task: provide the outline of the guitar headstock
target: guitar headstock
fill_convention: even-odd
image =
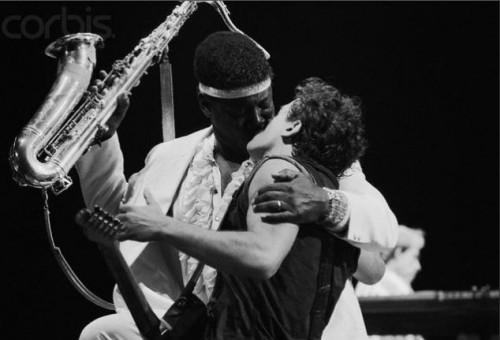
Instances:
[[[122,222],[111,215],[98,206],[95,206],[93,211],[86,209],[80,210],[75,217],[76,223],[82,227],[85,235],[88,239],[101,245],[107,247],[111,247],[115,245],[116,241],[114,237],[119,231],[123,230],[123,226]]]

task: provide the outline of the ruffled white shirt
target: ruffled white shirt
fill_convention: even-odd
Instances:
[[[222,195],[221,176],[219,168],[214,157],[215,138],[213,134],[198,145],[195,155],[187,172],[186,177],[180,188],[179,195],[174,205],[173,212],[175,218],[202,228],[213,230],[217,230],[225,214],[235,192],[242,184],[253,168],[253,164],[250,160],[243,162],[239,169],[231,175],[232,179]],[[203,301],[207,304],[215,285],[216,269],[205,265],[200,278],[193,292]],[[184,283],[186,284],[197,266],[198,260],[180,251],[179,255]]]

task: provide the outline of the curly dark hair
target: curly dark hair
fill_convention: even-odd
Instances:
[[[272,76],[272,69],[261,50],[247,37],[239,33],[222,31],[211,34],[198,45],[195,52],[194,65],[194,72],[197,79],[202,84],[223,90],[236,89],[256,84]]]
[[[326,167],[338,177],[342,176],[345,170],[349,168],[353,162],[357,160],[363,155],[367,145],[364,135],[364,128],[362,120],[361,104],[359,98],[344,95],[335,87],[318,78],[308,78],[295,88],[295,100],[290,109],[288,118],[292,120],[299,120],[303,123],[300,132],[291,138],[293,149],[293,156],[310,158]]]

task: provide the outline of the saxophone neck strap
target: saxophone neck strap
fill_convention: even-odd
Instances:
[[[172,72],[172,68],[167,56],[167,50],[165,50],[161,59],[160,64],[160,74],[161,96],[162,118],[162,125],[163,141],[166,142],[171,140],[175,138],[175,129],[174,110],[173,95]]]
[[[42,196],[44,203],[44,218],[48,240],[54,256],[60,268],[73,287],[85,298],[89,301],[98,306],[105,309],[114,311],[115,309],[113,304],[102,299],[96,295],[85,286],[74,272],[63,255],[59,247],[57,247],[54,241],[50,220],[50,214],[48,202],[48,196],[46,188],[42,188]]]

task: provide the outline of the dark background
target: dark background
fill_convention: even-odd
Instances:
[[[370,147],[362,162],[367,177],[385,196],[401,224],[425,229],[427,242],[421,257],[423,269],[413,284],[416,290],[470,290],[474,286],[498,289],[499,275],[498,173],[499,61],[499,2],[228,2],[231,16],[236,25],[269,50],[276,77],[274,83],[276,104],[281,105],[291,99],[293,87],[302,79],[313,75],[328,79],[348,94],[362,98]],[[85,324],[106,312],[82,298],[67,281],[52,256],[44,229],[40,190],[18,187],[12,180],[7,158],[11,142],[43,101],[55,78],[56,62],[43,54],[46,44],[67,33],[81,31],[78,21],[57,19],[71,15],[100,22],[82,29],[108,35],[105,48],[97,53],[98,69],[109,70],[113,61],[124,57],[170,13],[176,2],[121,2],[33,3],[11,2],[0,4],[1,23],[15,15],[0,35],[0,90],[2,177],[2,282],[2,338],[75,339]],[[207,34],[226,28],[217,14],[207,5],[201,5],[170,44],[170,58],[173,65],[177,134],[183,135],[209,125],[197,108],[192,62],[194,48]],[[87,241],[73,222],[73,216],[83,205],[76,174],[71,173],[75,184],[66,192],[50,198],[52,222],[56,240],[76,272],[89,288],[108,300],[113,283],[95,246]],[[120,130],[127,175],[139,170],[149,149],[161,140],[161,122],[158,67],[154,67],[133,92],[131,108]],[[46,23],[57,18],[50,27]]]

